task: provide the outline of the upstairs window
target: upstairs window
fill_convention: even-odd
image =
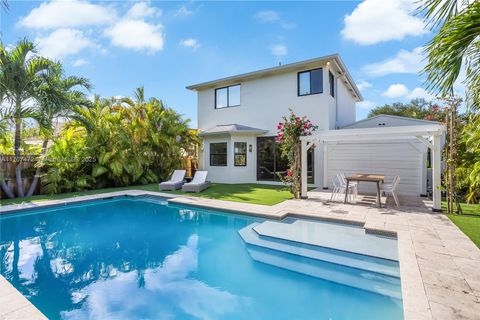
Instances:
[[[227,144],[226,142],[224,143],[210,143],[210,166],[227,166]]]
[[[236,85],[232,86],[215,89],[215,108],[218,109],[229,107],[239,106],[240,104],[240,85]]]
[[[314,94],[318,94],[323,92],[323,68],[316,69],[302,72],[298,72],[298,95],[301,96]]]
[[[330,91],[330,95],[333,97],[335,97],[335,85],[334,76],[329,70],[329,77]]]

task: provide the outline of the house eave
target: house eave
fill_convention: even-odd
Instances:
[[[345,76],[346,80],[351,88],[353,95],[357,101],[362,101],[363,98],[358,88],[352,78],[341,58],[339,54],[334,54],[311,59],[288,64],[241,74],[237,75],[200,83],[188,86],[186,88],[193,91],[197,91],[235,84],[249,80],[262,78],[277,74],[295,71],[299,71],[311,68],[322,67],[328,63],[326,62],[334,61],[339,69],[342,76]]]

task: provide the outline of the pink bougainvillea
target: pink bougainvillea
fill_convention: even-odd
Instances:
[[[290,109],[290,115],[282,117],[282,121],[278,123],[277,128],[278,132],[276,140],[280,145],[282,156],[288,160],[288,165],[289,169],[284,174],[280,174],[280,178],[285,184],[289,186],[291,191],[295,198],[300,198],[301,188],[301,144],[300,137],[303,136],[311,135],[318,127],[305,117],[300,117],[294,114],[295,113]]]

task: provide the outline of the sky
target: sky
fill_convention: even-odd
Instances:
[[[416,4],[412,1],[397,0],[333,1],[300,2],[274,1],[255,2],[251,1],[187,1],[153,1],[145,2],[123,1],[109,1],[99,2],[82,0],[62,1],[10,1],[9,13],[1,12],[1,32],[3,45],[10,46],[25,37],[35,42],[40,54],[62,62],[67,74],[88,77],[94,85],[92,93],[106,97],[131,95],[135,88],[144,85],[146,96],[161,98],[165,104],[192,120],[191,127],[196,127],[196,94],[186,89],[188,85],[260,69],[336,53],[340,54],[364,97],[364,101],[357,104],[357,120],[364,118],[374,106],[395,102],[407,102],[413,98],[432,98],[422,87],[424,79],[418,74],[425,64],[422,49],[432,35],[420,17],[415,15]]]

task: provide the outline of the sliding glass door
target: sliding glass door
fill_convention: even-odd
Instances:
[[[257,181],[280,181],[279,175],[285,175],[288,167],[288,162],[281,154],[279,146],[275,141],[275,137],[257,137]],[[308,157],[308,182],[313,184],[313,162],[314,154],[313,148],[309,150]]]

